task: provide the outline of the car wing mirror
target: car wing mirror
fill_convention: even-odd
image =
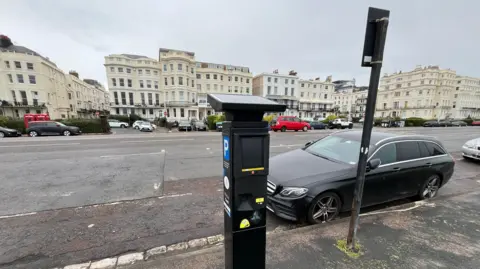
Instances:
[[[377,168],[381,165],[381,160],[379,159],[374,159],[370,160],[367,164],[367,170],[373,170]]]
[[[312,144],[313,144],[313,141],[310,141],[305,144],[305,148],[306,148]]]

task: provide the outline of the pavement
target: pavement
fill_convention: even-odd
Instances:
[[[104,258],[134,251],[144,251],[153,247],[171,244],[223,233],[223,213],[221,205],[221,167],[222,145],[219,132],[160,133],[124,132],[108,136],[49,137],[6,139],[0,140],[0,168],[3,188],[0,192],[0,228],[0,252],[0,268],[48,268]],[[415,133],[437,136],[457,160],[456,169],[453,179],[440,191],[440,196],[457,194],[475,188],[480,185],[474,178],[480,174],[477,163],[464,161],[458,151],[466,141],[478,136],[478,127],[461,128],[415,128],[379,129],[400,134]],[[311,132],[271,133],[271,156],[298,148],[310,140],[317,139],[332,132],[328,130],[318,130]],[[300,225],[283,221],[271,216],[268,222],[268,231],[296,228]],[[408,200],[382,206],[385,207],[401,204]]]
[[[480,190],[471,193],[445,198],[438,198],[408,207],[402,207],[368,214],[361,217],[357,240],[360,247],[359,254],[345,253],[343,245],[348,228],[348,221],[344,219],[326,224],[312,226],[272,234],[267,237],[266,256],[266,268],[285,269],[297,268],[306,269],[335,269],[383,269],[410,268],[414,269],[441,268],[471,269],[480,268],[480,223],[478,219],[478,209],[480,205]],[[218,246],[191,252],[183,253],[154,260],[141,261],[128,265],[117,265],[117,269],[182,269],[186,268],[205,269],[224,268],[224,246]]]

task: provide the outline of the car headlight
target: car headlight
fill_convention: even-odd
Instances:
[[[464,145],[464,146],[468,148],[474,148],[475,147],[474,143],[468,142]]]
[[[300,198],[305,195],[308,191],[308,189],[307,188],[289,187],[285,187],[280,193],[281,196],[292,198]]]

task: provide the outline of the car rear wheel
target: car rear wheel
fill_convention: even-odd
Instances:
[[[63,133],[64,136],[70,136],[71,134],[71,132],[67,130],[66,129]]]
[[[302,130],[305,132],[308,130],[307,126],[304,126]]]
[[[308,209],[307,216],[307,221],[312,224],[324,223],[332,220],[336,218],[340,212],[341,206],[341,201],[338,195],[332,192],[327,192],[319,195],[312,201]]]
[[[29,134],[30,137],[35,137],[39,135],[36,131],[30,131]]]
[[[349,124],[348,128],[351,129],[353,128],[353,124]]]
[[[286,126],[283,126],[281,129],[282,132],[286,132],[287,129]]]
[[[6,135],[2,132],[0,132],[0,138],[6,137],[4,136]]]
[[[437,175],[432,175],[426,180],[421,189],[419,192],[419,197],[422,199],[429,199],[435,197],[438,193],[439,187],[440,189],[441,180],[439,176]]]
[[[135,129],[139,130],[139,126],[135,126]]]
[[[126,126],[122,124],[121,126],[120,124],[120,128],[126,128]]]

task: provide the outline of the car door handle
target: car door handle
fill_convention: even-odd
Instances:
[[[427,166],[431,166],[433,164],[429,162],[424,164]]]
[[[397,171],[400,171],[402,169],[400,167],[396,167],[391,170]]]

